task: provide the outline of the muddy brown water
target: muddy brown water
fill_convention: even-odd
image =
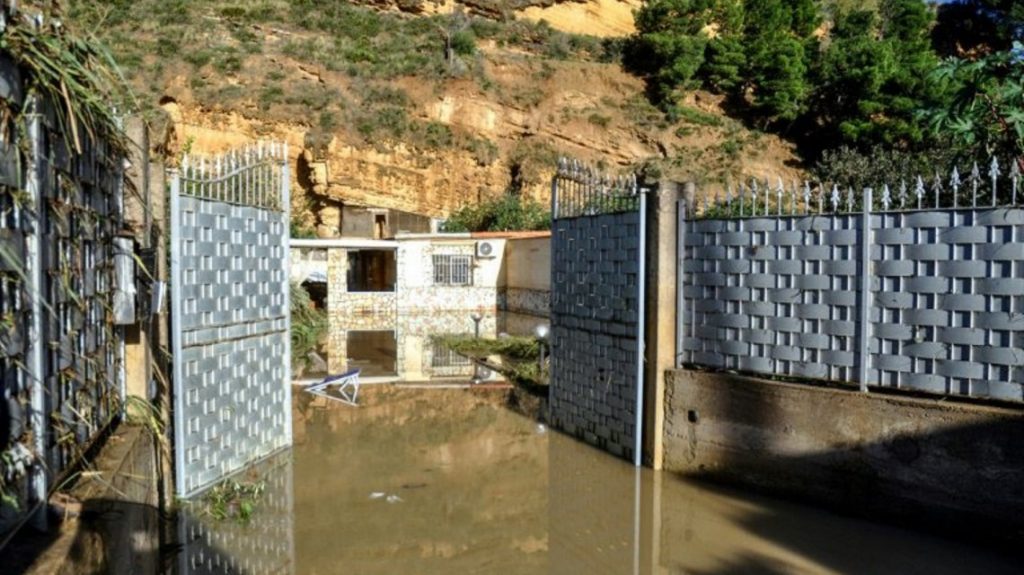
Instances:
[[[1018,560],[958,542],[832,514],[812,508],[695,483],[668,474],[641,470],[547,429],[505,408],[503,391],[402,389],[389,386],[363,387],[360,407],[352,408],[297,392],[294,412],[295,446],[265,466],[267,494],[249,525],[190,518],[181,528],[187,542],[178,569],[187,573],[221,572],[319,574],[627,574],[704,575],[818,573],[887,573],[910,574],[1020,573]]]

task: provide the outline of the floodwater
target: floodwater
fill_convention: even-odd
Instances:
[[[502,390],[404,389],[391,386],[363,386],[360,408],[353,408],[297,392],[295,402],[295,447],[265,464],[267,493],[250,524],[190,519],[180,528],[186,542],[178,564],[183,573],[368,574],[553,574],[625,574],[704,575],[818,573],[883,573],[916,574],[1019,573],[1020,564],[1013,558],[944,539],[839,516],[798,505],[688,482],[671,475],[636,468],[547,429],[504,408]]]

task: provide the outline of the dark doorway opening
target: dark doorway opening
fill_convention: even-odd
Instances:
[[[361,250],[348,252],[348,269],[347,280],[349,292],[391,292],[395,291],[397,268],[394,250]]]

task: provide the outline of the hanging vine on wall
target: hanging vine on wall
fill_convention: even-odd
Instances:
[[[120,129],[113,104],[131,98],[126,82],[108,51],[96,41],[78,36],[64,25],[61,19],[62,11],[56,3],[39,6],[29,1],[22,9],[0,9],[0,52],[12,58],[19,68],[26,72],[27,94],[37,95],[54,106],[60,131],[66,135],[68,147],[81,154],[87,138],[94,141],[104,139],[112,146],[116,156],[125,156],[129,147]],[[12,111],[6,101],[0,100],[0,124],[6,132],[18,115]],[[5,133],[3,139],[9,141],[10,134]]]

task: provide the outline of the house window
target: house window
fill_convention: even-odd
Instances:
[[[431,358],[431,367],[436,369],[439,368],[449,368],[468,367],[472,364],[468,358],[457,353],[443,344],[435,343],[433,346]]]
[[[394,292],[397,274],[397,264],[394,250],[360,250],[348,252],[347,292]]]
[[[468,255],[433,255],[433,267],[434,285],[443,286],[468,286],[472,285],[472,256]]]

